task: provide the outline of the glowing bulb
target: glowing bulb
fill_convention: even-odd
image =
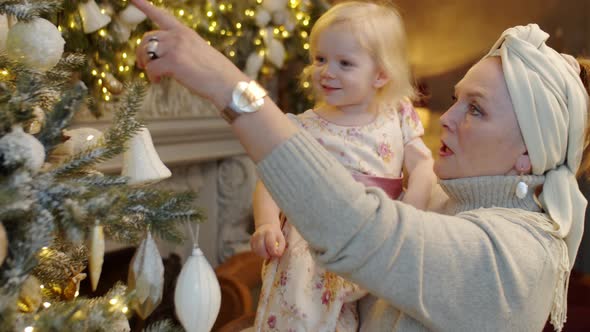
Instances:
[[[307,81],[303,83],[303,87],[307,89],[307,87],[308,89],[310,85],[309,82],[307,82]]]
[[[282,37],[285,38],[289,37],[289,35],[288,31],[283,31],[282,33]]]
[[[213,27],[215,26],[210,26],[208,30],[211,32],[213,32],[215,28]]]
[[[72,28],[72,29],[75,27],[75,23],[72,21],[70,24],[70,28]]]
[[[224,4],[220,4],[219,7],[220,11],[224,11],[226,8]]]
[[[116,305],[118,301],[118,300],[117,298],[113,298],[108,302],[112,305]]]
[[[104,97],[105,101],[109,101],[110,99],[110,98],[108,95]]]
[[[128,308],[129,307],[125,306],[122,308],[122,311],[125,315],[128,311]]]
[[[44,285],[40,285],[40,289],[44,289],[45,288]]]
[[[300,12],[296,14],[297,21],[298,20],[304,19],[303,18],[303,13]]]
[[[309,20],[305,19],[307,20],[305,20],[302,22],[304,26],[308,26],[309,24]]]
[[[49,248],[46,246],[44,246],[40,249],[42,250],[46,250]]]
[[[103,72],[101,72],[101,77],[104,78],[106,77],[106,74]]]
[[[211,24],[211,26],[216,27],[217,26],[217,22],[215,21],[214,20]]]
[[[237,24],[236,22],[236,27],[237,29],[241,29],[242,25],[242,24],[238,22]]]
[[[96,70],[92,70],[92,72],[91,72],[93,76],[96,76],[98,74]]]
[[[306,42],[303,46],[304,49],[307,50],[309,49],[309,44],[307,43]]]
[[[182,16],[184,16],[185,13],[184,10],[180,9],[179,11],[179,15]]]
[[[123,53],[122,56],[125,60],[128,56],[127,55],[127,54],[128,53]]]
[[[140,79],[141,78],[145,78],[145,74],[143,72],[139,74]]]
[[[61,25],[58,25],[58,31],[62,32],[62,28]]]
[[[100,10],[101,14],[105,14],[106,13],[105,9],[102,9]]]
[[[275,28],[274,27],[273,32],[275,35],[279,34],[279,32],[280,32],[278,28]]]
[[[76,291],[74,297],[78,297],[79,295],[79,291]]]
[[[254,44],[258,46],[259,45],[261,45],[261,40],[259,39],[255,39]]]
[[[99,34],[101,37],[105,37],[106,35],[106,31],[104,29],[100,29],[102,30],[99,30]]]
[[[6,75],[4,76],[8,75],[8,71],[7,70],[3,70],[2,73],[2,75]]]
[[[108,88],[104,87],[102,88],[102,92],[106,94],[107,93],[107,89]]]
[[[52,305],[48,302],[44,302],[43,305],[45,308],[48,308]]]
[[[141,43],[141,39],[139,38],[136,40],[136,44],[139,45]]]
[[[306,31],[302,31],[300,35],[301,35],[302,38],[306,38],[308,37],[308,33]]]
[[[24,331],[25,332],[33,332],[34,328],[31,326],[29,326],[25,328]]]
[[[94,139],[95,136],[93,135],[88,135],[86,139],[88,141],[92,141],[90,140]]]
[[[234,52],[233,50],[229,52],[230,57],[234,57],[235,55],[235,50]]]
[[[123,67],[125,66],[119,66],[119,71],[122,72],[123,72],[125,68]]]
[[[212,17],[213,15],[214,14],[210,11],[209,10],[206,14],[207,17]]]
[[[102,79],[99,79],[98,82],[99,85],[102,85],[103,83]]]

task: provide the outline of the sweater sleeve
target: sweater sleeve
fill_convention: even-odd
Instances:
[[[500,218],[491,223],[469,214],[464,217],[442,215],[418,210],[401,202],[391,200],[379,189],[367,188],[353,180],[349,173],[307,133],[301,132],[278,147],[257,165],[261,178],[290,221],[308,242],[318,262],[327,268],[359,284],[427,327],[436,330],[476,330],[488,322],[499,330],[541,329],[548,314],[554,283],[555,269],[546,263],[548,252],[554,252],[549,238],[522,223]],[[529,306],[534,288],[551,288],[546,292],[540,291],[534,305]]]

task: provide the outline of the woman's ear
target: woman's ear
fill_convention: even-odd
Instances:
[[[529,155],[528,157],[528,152],[524,152],[526,153],[521,154],[517,159],[514,167],[518,174],[530,174],[532,169],[532,165],[530,159]]]
[[[377,89],[381,88],[390,81],[386,74],[382,71],[380,71],[375,79],[373,86]]]

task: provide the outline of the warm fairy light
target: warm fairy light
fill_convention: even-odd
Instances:
[[[119,66],[119,68],[118,68],[120,72],[123,72],[125,70],[124,66]]]
[[[266,35],[266,31],[262,29],[260,30],[259,31],[259,35],[264,37]]]
[[[219,6],[219,10],[222,11],[223,11],[227,8],[226,7],[224,4],[220,4]]]
[[[88,135],[86,139],[88,141],[92,141],[90,140],[94,139],[95,136],[93,135]]]
[[[257,39],[254,40],[254,44],[258,46],[259,45],[261,45],[261,40],[257,38]]]
[[[101,72],[101,77],[104,78],[106,77],[106,74],[103,72]]]
[[[265,51],[264,50],[260,50],[259,53],[260,56],[264,56],[265,55]]]
[[[126,59],[128,57],[127,53],[123,53],[122,55],[123,59]]]
[[[2,70],[1,74],[2,72],[2,76],[3,74],[5,76],[9,74],[7,70]]]
[[[42,250],[46,250],[49,248],[46,246],[44,246],[40,249]]]
[[[103,83],[102,79],[98,79],[98,84],[100,85],[104,84]]]
[[[136,44],[139,45],[141,43],[141,39],[139,38],[136,40]]]
[[[225,35],[226,34],[226,30],[224,29],[223,28],[220,32],[221,35]]]
[[[215,30],[214,26],[210,26],[208,30],[211,32],[213,32]]]
[[[108,302],[112,305],[116,305],[118,303],[118,299],[117,298],[113,298]]]
[[[104,97],[105,101],[109,101],[110,99],[111,98],[107,95]]]
[[[125,315],[128,311],[128,308],[129,307],[125,306],[122,308],[122,311]]]
[[[96,70],[93,69],[91,73],[92,73],[93,76],[96,76],[98,74]]]
[[[305,26],[308,26],[309,25],[309,21],[310,20],[306,19],[301,23]]]
[[[101,37],[105,37],[106,35],[106,31],[104,29],[100,29],[102,30],[99,30],[99,34]]]
[[[78,297],[79,295],[79,291],[76,291],[74,295],[74,297]]]
[[[213,16],[213,12],[211,11],[207,11],[206,16],[208,17],[212,17]]]
[[[234,52],[233,50],[229,52],[230,57],[234,57],[235,55],[235,50]]]
[[[73,28],[71,29],[75,28],[75,23],[76,22],[72,21],[70,23],[70,28]]]
[[[62,32],[62,28],[61,25],[58,25],[58,31]]]
[[[309,44],[307,43],[306,42],[303,46],[304,49],[307,50],[309,49]]]
[[[284,38],[288,38],[289,36],[289,32],[287,31],[283,31],[282,33],[282,37]]]
[[[51,305],[52,304],[48,302],[44,302],[43,305],[45,308],[49,308]]]
[[[279,29],[275,27],[273,30],[273,33],[276,35],[280,33],[280,30]]]
[[[40,289],[44,289],[45,288],[44,285],[40,285]]]
[[[107,89],[108,88],[104,87],[102,88],[102,92],[106,94],[107,93]]]
[[[180,9],[179,12],[179,16],[182,16],[180,17],[184,16],[185,13],[183,9]]]
[[[304,15],[304,14],[300,12],[299,11],[296,15],[297,20],[302,20]]]
[[[242,25],[239,21],[237,24],[236,22],[236,27],[237,29],[241,29]]]
[[[257,0],[255,1],[259,4],[262,4],[262,0]]]
[[[308,33],[306,31],[302,31],[300,35],[301,35],[302,38],[306,38],[308,37]]]
[[[125,66],[125,71],[129,71],[130,69],[130,67],[129,66]]]
[[[145,75],[142,71],[139,75],[140,78],[145,78]]]
[[[307,89],[307,87],[308,89],[310,85],[309,82],[305,81],[304,83],[303,81],[303,87]]]
[[[211,26],[214,27],[218,26],[217,25],[217,23],[218,22],[215,21],[211,22]]]
[[[25,332],[33,332],[34,328],[31,326],[29,326],[25,328],[24,331]]]
[[[105,14],[106,13],[105,9],[100,9],[101,14]]]
[[[297,5],[297,0],[290,0],[290,7],[294,9],[295,8],[296,8],[298,4]]]

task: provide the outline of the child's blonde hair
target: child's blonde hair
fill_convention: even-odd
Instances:
[[[386,102],[396,105],[407,97],[411,99],[416,95],[412,82],[410,68],[407,57],[405,30],[402,19],[397,10],[390,4],[383,3],[381,4],[357,1],[346,1],[334,5],[318,19],[311,30],[309,54],[311,64],[304,69],[301,76],[302,82],[310,81],[314,59],[313,55],[319,35],[328,28],[340,23],[345,23],[350,25],[353,35],[366,51],[370,54],[377,65],[390,80],[377,93],[376,97],[378,102]]]

